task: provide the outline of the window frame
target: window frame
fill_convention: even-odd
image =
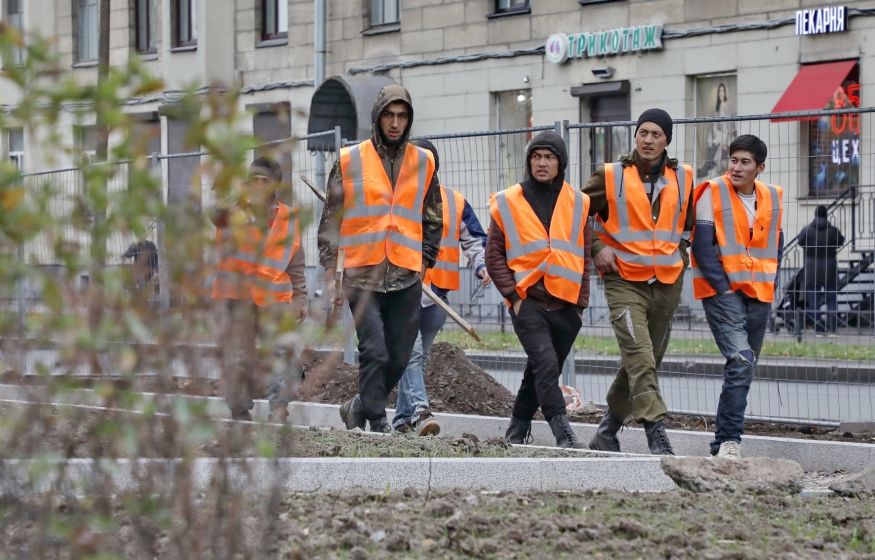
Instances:
[[[368,0],[369,28],[373,29],[390,28],[400,28],[400,19],[401,11],[400,0]],[[385,7],[388,2],[394,2],[394,10],[397,14],[395,20],[387,21],[385,15]],[[381,5],[381,16],[380,21],[376,21],[375,15],[377,5]]]
[[[23,172],[24,168],[26,152],[25,136],[23,127],[9,127],[4,129],[5,155],[7,159],[13,162],[19,172]],[[13,146],[12,137],[13,133],[20,133],[21,147],[17,150],[13,150]]]
[[[171,17],[172,45],[171,50],[191,50],[196,49],[198,41],[197,28],[197,19],[198,15],[197,8],[197,0],[171,0]],[[187,16],[187,21],[188,25],[184,36],[182,32],[183,20],[183,15]],[[187,12],[183,13],[185,9]]]
[[[133,27],[133,38],[132,45],[135,51],[141,55],[153,55],[157,54],[158,33],[158,9],[157,0],[132,0],[133,4],[133,19],[132,23]],[[141,7],[145,8],[145,29],[142,28],[143,21],[141,21]],[[145,31],[146,35],[145,42],[142,41],[141,31]],[[145,48],[141,47],[145,44]]]
[[[494,0],[493,7],[493,12],[486,17],[489,18],[501,17],[526,14],[531,14],[531,0],[524,0],[524,5],[520,6],[509,6],[503,7],[501,6],[502,0]],[[509,3],[513,0],[504,0]]]
[[[10,12],[10,0],[4,1],[4,19],[10,27],[14,27],[23,38],[24,35],[24,0],[17,0],[18,12]],[[13,45],[10,49],[10,61],[4,57],[3,64],[3,68],[21,66],[24,62],[25,48]]]
[[[260,0],[260,18],[259,43],[282,44],[287,44],[289,23],[288,16],[288,0]],[[272,5],[274,17],[272,22],[269,21],[269,5]],[[271,22],[275,30],[273,33],[269,31]],[[284,30],[280,30],[283,26],[283,19],[285,19]]]
[[[74,41],[74,48],[73,52],[74,64],[78,65],[82,64],[89,65],[97,63],[99,46],[99,0],[72,0],[74,19],[74,27],[73,31]],[[90,41],[85,41],[83,25],[89,20],[93,20],[93,39]],[[93,10],[93,16],[88,18],[84,17],[83,9],[90,3]],[[83,56],[85,46],[90,46],[93,50],[93,56],[87,56],[92,54],[91,52],[85,52]]]

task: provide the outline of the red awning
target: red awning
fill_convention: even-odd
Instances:
[[[772,111],[773,113],[825,110],[838,86],[839,88],[857,62],[853,60],[845,61],[803,65]],[[815,117],[801,118],[783,118],[771,119],[775,121],[798,120],[814,120]]]

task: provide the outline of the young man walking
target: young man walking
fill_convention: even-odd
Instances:
[[[715,427],[715,438],[710,445],[711,455],[733,459],[741,458],[740,445],[748,394],[763,341],[772,302],[783,245],[782,222],[782,187],[763,183],[756,179],[765,169],[767,148],[763,141],[752,135],[741,135],[731,143],[729,166],[726,174],[699,185],[695,190],[696,222],[693,239],[693,282],[694,296],[702,301],[707,320],[719,349],[726,359],[723,384],[718,404]]]
[[[439,190],[433,187],[434,160],[429,152],[407,142],[413,119],[413,105],[409,93],[402,86],[390,85],[380,90],[372,110],[373,135],[369,140],[343,149],[328,179],[327,198],[318,230],[320,261],[332,283],[338,259],[338,247],[344,251],[343,289],[354,318],[359,350],[359,393],[340,407],[340,415],[348,429],[364,428],[367,421],[372,432],[391,432],[391,427],[386,418],[386,399],[401,377],[408,362],[419,328],[422,275],[435,263],[440,242],[442,223]]]
[[[300,248],[297,210],[278,201],[277,190],[282,180],[282,170],[278,163],[270,158],[260,157],[251,164],[245,194],[236,204],[229,206],[219,205],[210,216],[216,228],[216,244],[221,259],[213,282],[211,298],[221,302],[221,333],[220,347],[222,355],[224,396],[233,418],[239,420],[252,420],[251,411],[255,389],[260,384],[254,373],[258,371],[256,340],[263,322],[258,319],[271,306],[275,312],[283,312],[277,304],[292,304],[291,311],[300,320],[306,317],[306,288],[304,252]],[[276,366],[268,387],[271,422],[286,422],[293,380],[300,378],[300,367],[283,361]]]
[[[430,151],[435,161],[435,171],[431,186],[440,190],[443,224],[440,245],[435,266],[427,271],[423,283],[446,302],[448,293],[460,287],[459,261],[461,248],[474,272],[485,287],[490,283],[484,261],[486,235],[475,213],[461,193],[440,184],[438,177],[439,157],[436,147],[429,140],[420,140],[415,144]],[[435,338],[446,322],[446,313],[428,297],[423,295],[421,302],[419,333],[414,344],[410,359],[398,385],[398,394],[393,426],[396,431],[403,432],[413,431],[420,435],[438,435],[441,427],[431,412],[424,377],[425,364]]]
[[[606,163],[597,170],[582,190],[592,201],[589,214],[596,218],[593,261],[603,278],[612,326],[621,352],[622,364],[607,394],[608,407],[589,448],[608,451],[621,451],[616,433],[627,420],[643,423],[650,451],[654,454],[674,454],[663,424],[667,409],[660,392],[657,373],[669,341],[672,319],[680,298],[684,271],[689,260],[687,250],[694,219],[692,204],[692,168],[669,157],[666,150],[672,139],[673,121],[663,109],[648,109],[639,116],[635,132],[635,149],[616,163]]]
[[[532,419],[539,406],[560,448],[581,447],[566,415],[565,401],[558,383],[562,366],[581,327],[581,314],[589,302],[589,248],[591,233],[588,220],[589,197],[564,182],[568,158],[564,140],[556,132],[546,131],[535,136],[526,148],[526,180],[492,196],[490,202],[492,221],[489,229],[486,253],[487,270],[496,287],[508,303],[514,330],[528,358],[523,378],[515,400],[509,426],[505,438],[509,443],[525,443],[530,431]]]

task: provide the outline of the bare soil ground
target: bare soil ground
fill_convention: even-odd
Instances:
[[[875,504],[872,500],[761,495],[715,494],[704,496],[681,491],[654,495],[587,492],[552,493],[534,492],[475,493],[464,491],[423,492],[409,489],[401,491],[370,493],[352,491],[337,495],[279,493],[269,497],[249,495],[221,501],[211,494],[188,501],[178,495],[120,496],[101,510],[99,502],[63,497],[32,499],[6,498],[0,505],[0,549],[11,557],[70,558],[96,557],[107,558],[296,558],[479,558],[512,559],[569,558],[821,559],[826,558],[859,559],[875,557]]]
[[[426,382],[433,411],[508,417],[511,412],[514,396],[485,371],[469,360],[458,346],[444,342],[434,344],[426,370]],[[339,404],[350,398],[357,392],[358,382],[357,367],[342,363],[339,353],[324,359],[311,352],[304,354],[304,367],[306,378],[298,390],[297,399],[312,402]],[[754,421],[746,421],[745,429],[746,434],[863,443],[875,443],[875,434],[861,434],[843,433],[831,428],[812,425]],[[141,391],[215,396],[220,394],[219,382],[213,379],[140,377],[132,380],[121,380],[113,383],[118,386]],[[667,428],[707,431],[713,430],[713,417],[699,417],[671,414],[666,419]],[[599,423],[603,412],[590,410],[569,413],[573,421],[585,423]],[[37,379],[5,374],[0,377],[0,383],[25,383],[42,382]],[[81,386],[92,385],[105,380],[92,378],[70,381]],[[389,398],[389,407],[394,405],[394,392]]]
[[[117,458],[174,458],[195,455],[205,457],[454,457],[562,457],[577,456],[576,452],[557,449],[510,446],[500,438],[481,440],[472,434],[424,438],[411,434],[373,434],[368,432],[327,429],[298,429],[287,426],[250,422],[217,421],[207,418],[191,417],[180,423],[180,415],[150,415],[72,406],[16,404],[0,404],[0,459],[29,458],[48,455],[70,458],[112,457]]]

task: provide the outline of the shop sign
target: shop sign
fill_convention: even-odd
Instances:
[[[842,32],[846,31],[847,13],[845,6],[829,6],[831,7],[797,10],[795,20],[795,35],[814,35],[837,32]]]
[[[557,64],[563,63],[570,58],[582,58],[621,54],[650,50],[658,50],[663,48],[662,41],[662,34],[663,26],[658,24],[613,29],[604,31],[573,33],[575,34],[555,33],[548,37],[545,48],[545,58],[550,62]]]

